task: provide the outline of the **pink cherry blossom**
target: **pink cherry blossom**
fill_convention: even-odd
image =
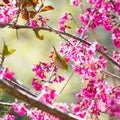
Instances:
[[[66,25],[66,23],[69,19],[70,21],[70,16],[68,12],[65,12],[63,16],[60,17],[58,24],[59,24],[58,29],[60,31],[65,32],[66,28],[70,29],[72,27],[68,25]]]
[[[26,115],[27,111],[27,110],[24,104],[20,104],[14,103],[12,107],[13,107],[14,111],[18,114],[23,116]]]
[[[116,51],[118,50],[114,50],[113,53],[113,57],[116,62],[120,63],[120,50]],[[118,67],[117,68],[120,72],[120,68]]]
[[[87,115],[88,113],[84,110],[80,110],[80,106],[79,105],[71,104],[72,108],[73,115],[74,113],[75,115],[80,117],[81,118],[83,119],[81,120],[86,120]]]
[[[82,4],[82,0],[70,0],[70,4],[74,6],[78,6]]]
[[[37,21],[31,18],[30,17],[29,23],[30,21],[30,26],[34,27],[32,28],[37,28],[38,26]]]
[[[0,72],[0,74],[3,79],[11,80],[13,78],[14,74],[14,73],[10,68],[6,68],[2,69],[1,67]]]
[[[49,18],[46,18],[44,17],[40,14],[38,14],[38,19],[41,23],[41,26],[44,27],[45,26],[47,21],[49,21]]]
[[[116,48],[120,48],[120,32],[118,30],[114,30],[112,34],[112,39],[113,43]]]
[[[52,81],[55,82],[60,83],[66,79],[62,76],[58,75],[56,75]]]
[[[8,114],[3,117],[5,118],[0,118],[0,120],[15,120],[15,116],[10,114]]]
[[[65,103],[54,103],[54,106],[66,113],[70,112],[69,111],[69,106]]]
[[[30,109],[27,113],[27,116],[33,120],[44,120],[44,114],[41,110],[33,109],[34,110]]]
[[[40,91],[43,89],[43,86],[40,82],[39,84],[39,80],[34,78],[32,80],[32,85],[35,90]]]
[[[44,70],[44,66],[40,65],[42,64],[36,64],[38,65],[33,65],[32,67],[32,71],[35,72],[36,76],[37,76],[41,79],[45,79],[46,77]]]
[[[50,84],[44,84],[43,91],[42,89],[42,94],[39,95],[41,96],[38,96],[39,101],[44,102],[42,103],[52,104],[52,103],[58,96],[58,94],[56,90],[52,89],[48,86],[50,86]]]
[[[0,23],[3,24],[11,22],[12,18],[13,20],[16,14],[17,14],[18,8],[16,8],[15,3],[14,1],[12,2],[0,7]]]

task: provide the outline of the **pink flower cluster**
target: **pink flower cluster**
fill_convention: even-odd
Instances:
[[[43,116],[44,113],[40,110],[34,109],[32,110],[32,109],[27,112],[27,116],[33,120],[44,120],[44,114]]]
[[[54,106],[61,110],[65,113],[68,113],[69,111],[69,106],[65,103],[54,103],[53,106]]]
[[[33,65],[32,67],[32,71],[36,73],[36,77],[37,76],[41,79],[45,79],[46,78],[45,71],[47,68],[50,68],[46,66],[49,64],[43,63],[39,63],[41,64]],[[46,67],[46,68],[45,69],[45,67]]]
[[[42,102],[44,103],[51,104],[52,104],[54,100],[58,97],[58,92],[57,94],[56,90],[50,88],[50,83],[48,84],[44,84],[43,90],[40,92],[43,93],[39,95],[37,99]]]
[[[18,114],[22,116],[26,115],[27,111],[27,109],[24,104],[18,104],[14,103],[12,107],[13,107],[14,111]]]
[[[37,17],[37,19],[36,20],[31,18],[30,17],[29,23],[30,21],[30,26],[33,26],[31,27],[36,28],[40,26],[43,27],[47,24],[46,23],[49,19],[42,16],[43,15],[38,14]],[[39,21],[40,23],[42,25],[39,25]]]
[[[66,28],[70,29],[71,27],[67,25],[66,24],[67,21],[70,20],[70,16],[68,12],[64,13],[64,15],[60,17],[58,24],[59,24],[58,29],[60,31],[65,32]]]
[[[107,82],[106,82],[101,73],[101,72],[105,67],[106,69],[106,64],[107,60],[102,56],[100,55],[96,56],[96,50],[99,50],[100,48],[99,44],[95,42],[90,46],[89,46],[74,39],[69,39],[69,42],[73,45],[71,45],[67,42],[61,42],[60,47],[60,51],[61,55],[66,56],[69,61],[73,61],[73,65],[72,65],[74,72],[78,73],[78,74],[82,75],[83,82],[87,80],[88,82],[87,86],[82,89],[76,96],[78,100],[78,103],[72,105],[72,109],[73,113],[81,118],[85,119],[88,115],[88,111],[96,116],[97,116],[101,113],[99,112],[104,112],[110,114],[114,116],[119,116],[119,110],[120,112],[119,104],[120,100],[119,96],[119,92],[112,92],[117,89],[114,87],[109,86]],[[114,60],[115,58],[118,62],[119,60],[119,54],[120,53],[116,52],[114,54]],[[113,107],[109,107],[113,104],[114,102],[114,106]],[[104,46],[103,49],[107,50]]]
[[[89,8],[87,8],[86,13],[82,14],[79,16],[80,22],[81,22],[85,25],[84,26],[79,28],[79,30],[77,27],[77,32],[80,33],[81,33],[81,29],[85,28],[83,27],[85,26],[89,24],[89,25],[86,31],[90,30],[88,29],[90,28],[94,29],[101,25],[102,27],[103,25],[104,29],[109,31],[112,32],[112,40],[115,47],[120,48],[120,42],[119,33],[120,33],[119,29],[116,29],[116,27],[113,23],[111,17],[113,16],[109,13],[114,13],[115,11],[116,15],[112,15],[117,17],[114,19],[119,19],[120,13],[120,2],[119,0],[114,2],[110,1],[98,0],[89,0],[87,1],[95,7]],[[90,25],[89,23],[90,21]]]
[[[37,91],[41,91],[43,89],[43,85],[40,83],[41,81],[35,78],[32,79],[32,84],[33,88]]]
[[[118,0],[116,0],[115,7],[115,11],[118,12],[119,16],[120,14],[120,1]]]
[[[114,30],[112,36],[112,40],[113,44],[117,47],[115,48],[120,48],[120,31],[116,30]]]
[[[41,91],[43,89],[44,83],[49,82],[47,83],[57,82],[55,83],[60,83],[65,80],[64,77],[58,74],[57,73],[58,69],[54,66],[53,62],[49,63],[43,62],[38,63],[40,64],[33,65],[32,69],[33,73],[34,71],[35,73],[38,78],[33,78],[32,83],[33,88],[38,91]],[[52,73],[52,76],[50,76],[50,80],[46,80],[48,74],[49,74]],[[53,57],[52,55],[51,58]]]
[[[100,71],[106,67],[106,62],[107,62],[105,58],[100,55],[96,58],[95,57],[96,53],[96,50],[100,49],[99,48],[99,44],[95,42],[95,43],[92,44],[92,46],[88,46],[85,44],[81,43],[78,41],[74,39],[70,39],[70,43],[72,43],[72,46],[67,43],[61,43],[60,45],[61,49],[60,50],[61,54],[65,56],[70,60],[74,62],[74,64],[72,66],[74,71],[79,74],[82,75],[83,79],[83,81],[87,80],[88,78],[95,77],[98,73],[99,75]]]
[[[35,20],[31,18],[30,18],[29,22],[31,27],[32,25],[33,28],[37,28],[39,26],[36,20]]]
[[[2,79],[12,80],[11,79],[13,78],[14,74],[14,72],[9,68],[3,68],[5,69],[1,68],[0,71],[0,75]]]
[[[120,88],[113,87],[109,86],[107,82],[104,79],[100,78],[102,79],[98,79],[96,77],[92,78],[91,79],[87,85],[87,86],[82,89],[76,96],[78,100],[77,106],[76,104],[75,106],[74,113],[77,114],[77,111],[79,115],[79,111],[83,110],[87,110],[92,114],[96,115],[97,116],[102,112],[110,114],[113,116],[120,116],[120,108],[119,104],[120,100]]]
[[[81,120],[86,120],[87,115],[88,115],[87,111],[83,110],[81,110],[81,106],[78,104],[71,104],[73,114],[81,118],[83,119]]]
[[[39,14],[38,15],[38,19],[41,23],[41,26],[44,27],[45,26],[47,21],[49,21],[49,18],[46,18]]]
[[[16,8],[15,3],[15,1],[10,2],[12,3],[5,4],[5,5],[0,7],[0,24],[3,24],[11,22],[11,20],[13,20],[18,11],[18,8]]]
[[[3,117],[5,118],[0,118],[0,120],[15,120],[15,116],[10,114],[8,114]]]
[[[27,116],[31,118],[33,120],[61,120],[59,118],[49,114],[50,113],[47,113],[37,109],[31,109],[27,111]],[[64,103],[58,103],[52,106],[60,109],[60,110],[67,113],[68,111],[68,106]]]

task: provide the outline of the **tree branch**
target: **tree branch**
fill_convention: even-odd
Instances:
[[[108,72],[104,70],[104,71],[101,72],[106,74],[106,75],[117,79],[120,80],[120,76],[118,76],[110,72]]]
[[[0,102],[0,105],[10,107],[14,104],[11,103],[3,102]]]
[[[79,120],[81,119],[71,114],[65,113],[49,105],[44,104],[36,99],[38,97],[35,97],[32,95],[28,93],[27,93],[21,89],[18,88],[12,84],[11,85],[9,81],[4,79],[0,79],[0,87],[6,92],[19,99],[31,105],[31,106],[36,107],[41,110],[46,112],[57,117],[58,117],[63,120]]]
[[[59,35],[60,34],[65,35],[65,36],[73,38],[88,45],[89,46],[93,45],[89,42],[87,41],[86,41],[83,39],[79,38],[79,37],[69,33],[63,32],[53,29],[51,29],[47,27],[43,27],[33,28],[32,26],[26,25],[13,24],[9,23],[10,24],[1,24],[1,26],[8,26],[13,28],[14,29],[27,29],[25,28],[30,29],[34,29],[43,30],[51,32],[53,32]],[[113,59],[110,55],[100,49],[96,51],[98,52],[104,56],[105,58],[106,56],[106,59],[110,60],[113,64],[120,68],[120,64]]]

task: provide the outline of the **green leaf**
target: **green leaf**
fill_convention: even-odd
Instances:
[[[33,30],[36,36],[39,40],[44,40],[44,35],[39,35],[39,30]]]
[[[2,56],[5,56],[3,57],[8,56],[14,53],[15,51],[15,49],[8,49],[8,47],[5,43],[4,41],[4,44],[2,52]]]

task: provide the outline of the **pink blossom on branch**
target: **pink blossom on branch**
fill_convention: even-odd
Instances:
[[[11,22],[11,20],[13,20],[18,11],[18,9],[15,5],[15,1],[13,0],[12,2],[4,5],[5,6],[0,6],[0,23],[3,24]]]
[[[74,6],[78,6],[82,4],[82,0],[70,0],[70,4]]]
[[[14,103],[12,107],[13,107],[14,111],[18,114],[22,116],[26,115],[27,111],[27,110],[24,104],[20,104]]]
[[[82,75],[83,79],[84,82],[85,80],[86,82],[87,78],[93,77],[100,73],[100,71],[106,67],[106,64],[107,60],[103,57],[101,56],[95,57],[96,53],[96,50],[99,50],[99,46],[100,47],[98,43],[96,43],[96,42],[91,45],[93,46],[87,46],[86,44],[80,43],[78,43],[80,42],[74,39],[70,39],[69,41],[73,44],[73,46],[69,45],[70,44],[63,42],[65,43],[61,42],[60,47],[61,48],[60,51],[61,55],[66,56],[69,60],[73,61],[73,63],[72,67],[75,72],[81,75]]]
[[[120,63],[120,50],[116,51],[118,50],[114,50],[113,53],[113,57],[116,62]],[[118,67],[117,68],[120,72],[120,68]]]
[[[33,65],[32,67],[32,71],[35,72],[36,76],[38,76],[41,80],[42,78],[42,80],[46,78],[45,71],[44,70],[44,66],[41,65],[43,64],[36,64],[38,65]]]
[[[30,26],[34,27],[32,28],[37,28],[38,26],[38,24],[36,20],[30,18],[29,22],[30,24]]]
[[[41,23],[41,25],[43,28],[46,24],[48,20],[49,22],[49,18],[46,18],[39,14],[38,15],[38,19]]]
[[[120,14],[120,1],[118,0],[116,0],[115,7],[115,11],[118,12],[119,16]]]
[[[51,88],[50,89],[50,84],[44,84],[43,90],[42,90],[40,95],[39,95],[37,99],[42,102],[48,104],[52,104],[54,101],[58,96],[58,95],[57,91]]]
[[[62,111],[66,113],[70,112],[69,111],[69,105],[68,107],[67,103],[54,103],[53,106],[56,107]]]
[[[35,78],[32,79],[32,84],[33,88],[37,91],[41,91],[43,89],[43,85],[39,82],[41,81]]]
[[[69,19],[70,21],[70,16],[68,12],[65,12],[63,16],[60,17],[58,24],[59,24],[58,29],[60,31],[65,32],[66,28],[70,29],[72,27],[68,25],[66,25],[66,23]]]
[[[87,111],[83,110],[81,110],[81,106],[79,105],[71,104],[73,114],[80,117],[82,120],[86,120],[87,114],[88,114]]]
[[[32,110],[33,109],[28,110],[27,115],[27,116],[33,120],[44,120],[45,115],[44,114],[41,110],[34,109]]]
[[[86,87],[85,87],[77,94],[76,95],[78,102],[76,106],[78,106],[74,111],[76,110],[75,114],[79,114],[80,109],[81,110],[86,110],[87,112],[87,110],[92,114],[96,115],[97,116],[101,113],[99,112],[104,112],[110,114],[114,116],[120,116],[120,114],[118,114],[120,110],[119,104],[120,98],[119,90],[120,90],[119,88],[115,88],[109,85],[105,80],[101,78],[102,79],[98,79],[94,77],[95,78],[91,78],[91,79],[88,83]]]
[[[1,67],[0,71],[0,75],[2,79],[5,79],[10,80],[14,77],[14,73],[10,68],[6,68],[2,69]]]
[[[120,48],[120,31],[118,30],[114,30],[112,34],[112,41],[114,45],[116,48]]]
[[[8,114],[3,117],[5,118],[0,118],[0,120],[15,120],[15,116],[10,114]]]

